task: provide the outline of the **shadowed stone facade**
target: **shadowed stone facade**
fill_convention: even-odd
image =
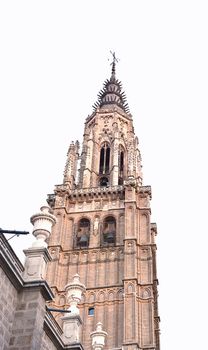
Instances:
[[[57,221],[53,228],[48,242],[50,254],[52,259],[47,266],[47,280],[52,289],[55,296],[52,305],[56,307],[68,307],[65,292],[65,287],[72,276],[78,273],[86,288],[84,299],[79,306],[81,318],[83,322],[81,329],[81,342],[86,350],[92,349],[90,334],[95,329],[97,322],[102,322],[104,329],[107,333],[105,349],[112,349],[133,350],[140,349],[159,350],[159,321],[157,303],[157,294],[156,251],[155,238],[157,231],[156,224],[151,224],[151,211],[150,207],[151,193],[151,188],[142,184],[141,158],[138,139],[134,133],[133,122],[121,84],[115,77],[115,58],[112,65],[112,73],[110,79],[105,82],[94,107],[94,111],[85,121],[83,141],[81,150],[78,141],[71,143],[68,151],[63,183],[55,187],[55,193],[48,196],[48,202]],[[62,324],[58,313],[56,319]]]
[[[27,250],[25,267],[21,264],[5,237],[1,233],[0,238],[0,350],[51,350],[55,349],[60,350],[84,350],[78,338],[73,342],[66,341],[65,334],[56,321],[51,312],[46,309],[46,302],[52,300],[53,294],[42,274],[45,266],[45,262],[42,258],[44,255],[44,249],[37,248],[37,242]],[[45,229],[44,224],[41,228]],[[76,322],[76,314],[74,318]],[[42,214],[37,216],[43,216]]]

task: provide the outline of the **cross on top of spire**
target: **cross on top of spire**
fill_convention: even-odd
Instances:
[[[122,85],[120,81],[115,77],[115,65],[120,60],[116,57],[115,52],[110,51],[110,52],[112,56],[112,62],[109,64],[112,65],[112,73],[110,79],[107,79],[104,83],[103,88],[99,93],[97,102],[93,105],[94,111],[99,107],[100,108],[110,108],[110,105],[115,105],[122,109],[125,113],[130,114],[129,109],[125,94],[122,90]]]
[[[117,59],[114,51],[113,53],[110,49],[110,52],[113,58],[113,60],[110,65],[112,65],[112,76],[116,77],[115,76],[115,68],[116,62],[120,61],[119,60],[118,57]]]

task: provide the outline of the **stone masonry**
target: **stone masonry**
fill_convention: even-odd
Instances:
[[[48,195],[48,202],[56,219],[49,241],[49,251],[52,259],[47,266],[47,280],[55,296],[51,304],[55,307],[68,307],[64,289],[69,280],[77,273],[86,287],[86,291],[83,301],[80,305],[80,315],[84,325],[81,332],[81,342],[86,350],[91,350],[91,340],[89,336],[95,329],[100,321],[107,333],[105,349],[110,350],[114,349],[131,350],[142,349],[159,350],[159,320],[157,302],[156,248],[155,239],[157,232],[156,224],[151,223],[151,187],[142,185],[142,171],[141,158],[138,139],[134,133],[133,120],[128,107],[121,83],[115,77],[115,59],[112,64],[112,73],[110,79],[106,80],[103,88],[100,92],[92,114],[85,121],[83,140],[81,150],[78,141],[72,142],[68,150],[63,182],[55,187],[54,194]],[[57,314],[57,320],[61,326],[61,319]]]
[[[30,258],[29,260],[31,264],[32,270],[28,264],[28,251],[26,260],[27,264],[27,271],[22,265],[4,236],[0,234],[0,350],[52,350],[58,349],[60,350],[67,349],[83,350],[78,338],[73,344],[69,342],[65,344],[63,331],[59,326],[50,311],[46,310],[46,301],[51,301],[53,298],[53,294],[46,281],[43,277],[36,274],[38,270],[41,274],[43,270],[38,264],[37,269],[35,270],[36,263]],[[44,267],[45,261],[41,258],[41,254],[46,254],[39,247],[35,247],[37,254],[33,255],[31,247],[29,251],[34,260],[41,262]],[[27,274],[28,271],[31,275],[30,278]],[[39,278],[34,279],[33,274]],[[39,251],[39,257],[37,256]]]
[[[0,344],[2,344],[4,344],[5,349],[9,347],[12,325],[16,308],[17,303],[18,293],[16,289],[8,278],[6,274],[3,270],[4,269],[0,269],[0,289],[1,293],[0,300],[0,325],[1,323],[0,332]],[[1,345],[0,346],[1,350],[3,347],[1,349]]]
[[[151,187],[143,185],[141,158],[138,139],[134,132],[133,121],[121,83],[116,77],[115,67],[116,59],[113,54],[111,78],[106,80],[91,115],[86,118],[82,146],[76,141],[69,146],[62,184],[56,186],[53,194],[48,195],[48,206],[41,207],[40,211],[31,217],[35,239],[31,247],[24,251],[26,257],[24,267],[20,262],[4,236],[0,234],[0,350],[136,350],[160,350],[157,278],[155,238],[157,234],[157,225],[151,222]]]

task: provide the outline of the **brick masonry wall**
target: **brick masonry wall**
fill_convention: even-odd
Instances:
[[[0,269],[0,325],[1,323],[0,330],[0,350],[4,350],[8,349],[9,345],[12,327],[13,320],[17,302],[17,292],[15,288],[1,267]]]

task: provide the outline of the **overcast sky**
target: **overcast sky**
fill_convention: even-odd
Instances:
[[[20,1],[2,0],[0,4],[0,156],[1,171],[0,192],[0,227],[7,229],[31,230],[30,217],[45,203],[46,195],[53,192],[54,185],[62,183],[67,150],[72,139],[82,141],[84,121],[89,114],[105,79],[110,76],[109,51],[115,51],[120,60],[117,66],[117,77],[122,81],[134,122],[135,132],[139,139],[143,162],[144,185],[152,185],[152,222],[157,222],[158,229],[157,246],[159,289],[159,311],[161,318],[161,350],[187,349],[192,350],[206,348],[207,340],[207,226],[207,158],[208,146],[207,129],[208,107],[207,101],[208,91],[208,14],[207,1],[156,1],[107,1]],[[29,237],[12,238],[10,242],[21,260],[25,257],[20,251],[30,245],[33,238]]]

